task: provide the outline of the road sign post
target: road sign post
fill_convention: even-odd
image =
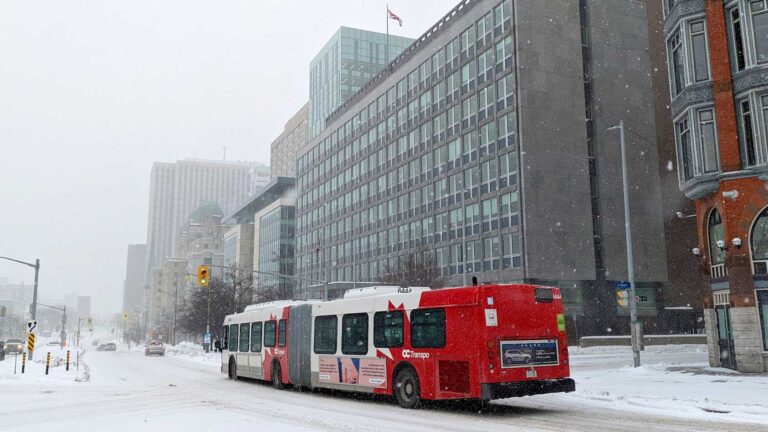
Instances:
[[[27,355],[25,351],[23,354],[22,352],[22,360],[21,373],[24,374],[25,372],[26,361]],[[18,357],[18,352],[16,356]]]
[[[27,350],[31,358],[31,355],[35,348],[36,338],[36,334],[34,333],[28,333],[27,342]]]
[[[46,362],[46,366],[45,375],[48,375],[49,373],[50,360],[51,356],[50,352],[47,353]]]

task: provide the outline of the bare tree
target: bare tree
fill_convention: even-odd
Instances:
[[[419,249],[397,258],[393,265],[385,264],[381,281],[390,284],[404,286],[424,286],[434,288],[442,288],[445,284],[445,278],[440,275],[440,271],[437,267],[435,257],[429,250],[423,249]]]

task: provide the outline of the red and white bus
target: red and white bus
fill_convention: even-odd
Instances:
[[[225,317],[221,370],[231,378],[246,377],[271,381],[275,389],[290,385],[306,388],[324,388],[380,394],[393,395],[401,406],[413,409],[421,400],[456,399],[479,399],[486,400],[575,390],[575,383],[569,376],[568,351],[561,295],[559,289],[529,285],[483,285],[479,286],[436,290],[382,286],[348,290],[343,298],[331,301],[286,301],[251,305],[243,312]]]

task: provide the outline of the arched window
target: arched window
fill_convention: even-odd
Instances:
[[[758,216],[752,228],[750,235],[750,244],[755,274],[768,274],[768,207],[766,207]]]
[[[718,211],[715,208],[710,214],[708,221],[709,252],[710,254],[710,265],[714,266],[725,263],[726,252],[720,249],[716,244],[718,240],[724,240],[724,231],[722,221]]]

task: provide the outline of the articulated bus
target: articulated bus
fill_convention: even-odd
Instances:
[[[221,371],[233,379],[244,377],[270,381],[277,390],[287,385],[303,388],[322,388],[390,395],[404,408],[414,408],[423,400],[460,399],[495,399],[575,390],[575,383],[569,376],[568,351],[561,295],[559,289],[529,285],[483,285],[435,290],[427,288],[380,286],[348,290],[343,298],[330,301],[280,301],[247,306],[243,312],[225,317]]]

